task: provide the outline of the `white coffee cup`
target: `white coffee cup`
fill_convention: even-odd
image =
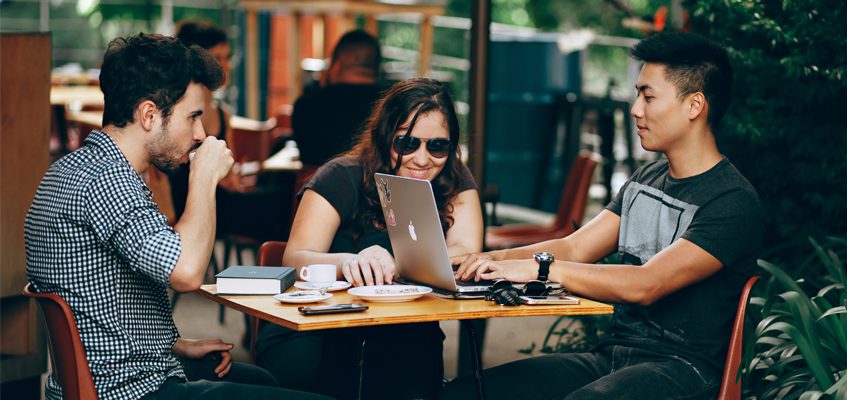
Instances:
[[[336,280],[336,266],[333,264],[313,264],[301,268],[299,274],[300,278],[305,281],[316,287],[330,287]]]

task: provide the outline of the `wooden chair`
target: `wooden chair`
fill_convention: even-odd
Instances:
[[[272,131],[272,135],[275,141],[281,138],[289,137],[292,135],[291,118],[293,111],[293,105],[289,104],[283,104],[276,108],[274,114],[274,118],[276,118],[276,125]]]
[[[260,266],[282,266],[282,259],[286,248],[287,242],[275,241],[270,241],[263,243],[259,249],[258,264]],[[255,361],[255,348],[260,320],[253,316],[249,316],[250,338],[250,353]]]
[[[751,277],[744,286],[740,297],[737,311],[728,348],[727,356],[718,399],[721,400],[741,400],[741,380],[738,375],[743,349],[743,334],[746,310],[750,295],[751,289],[760,277],[757,275]]]
[[[272,132],[277,124],[276,118],[271,118],[265,121],[254,120],[238,116],[231,116],[229,122],[232,129],[232,137],[227,141],[232,151],[235,161],[240,163],[254,161],[265,161],[270,155],[272,140]]]
[[[98,398],[87,359],[72,312],[68,304],[59,295],[47,293],[34,293],[31,289],[31,284],[27,284],[23,290],[25,296],[36,299],[42,312],[47,328],[53,373],[62,388],[64,400],[94,400]]]
[[[583,151],[578,154],[571,167],[553,224],[548,226],[526,224],[502,226],[491,226],[486,229],[485,247],[490,250],[507,248],[520,246],[566,236],[575,231],[584,217],[592,175],[601,158],[598,154],[587,151]]]

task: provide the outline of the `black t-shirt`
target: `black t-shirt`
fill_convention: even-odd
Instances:
[[[377,230],[362,232],[362,228],[354,221],[355,216],[367,209],[363,195],[363,169],[356,157],[350,156],[343,156],[330,161],[320,168],[312,179],[299,194],[301,197],[305,190],[310,189],[323,197],[333,206],[340,216],[341,224],[332,242],[329,253],[357,253],[362,250],[373,245],[378,245],[386,249],[393,254],[393,250],[386,230]],[[475,181],[467,168],[462,165],[459,181],[459,193],[477,188]]]
[[[329,159],[349,150],[360,132],[380,94],[380,86],[364,84],[335,84],[303,95],[295,102],[292,115],[292,129],[294,138],[298,145],[301,160],[304,164],[318,166],[323,164]]]
[[[726,158],[702,174],[682,179],[670,177],[667,160],[656,161],[638,169],[609,205],[607,209],[621,216],[618,246],[621,264],[641,265],[675,241],[683,238],[702,248],[720,261],[724,265],[717,273],[667,296],[648,306],[633,304],[616,304],[612,327],[603,343],[631,345],[685,358],[700,367],[719,375],[722,370],[741,288],[755,270],[756,254],[762,235],[762,214],[757,194],[752,186]]]

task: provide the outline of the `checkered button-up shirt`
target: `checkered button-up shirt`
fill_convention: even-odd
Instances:
[[[73,313],[100,399],[136,399],[156,390],[169,377],[185,378],[182,366],[171,350],[179,335],[173,320],[167,290],[170,275],[180,254],[180,237],[166,222],[152,198],[152,193],[108,135],[95,130],[81,148],[53,164],[41,182],[25,222],[25,236],[28,276],[37,292],[58,294],[68,302]],[[49,399],[61,399],[61,387],[51,374],[46,383],[46,394]]]

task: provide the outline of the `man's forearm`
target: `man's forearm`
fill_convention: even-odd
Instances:
[[[503,250],[503,253],[494,256],[494,259],[531,259],[535,253],[544,251],[553,253],[557,260],[572,260],[573,256],[566,239],[555,239],[537,243],[521,247]]]
[[[184,213],[174,228],[181,236],[181,252],[175,268],[171,275],[171,286],[176,290],[193,290],[201,283],[207,267],[214,244],[216,223],[215,212],[215,185],[204,182],[195,182],[191,180],[189,186],[189,190]]]

